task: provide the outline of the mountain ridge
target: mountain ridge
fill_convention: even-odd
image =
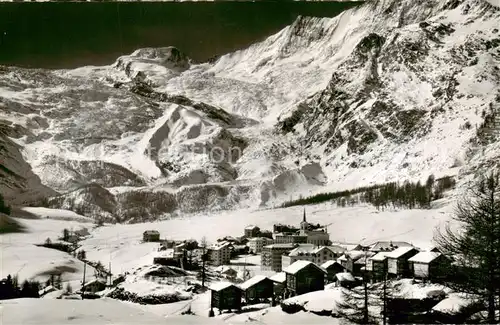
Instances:
[[[494,111],[499,104],[497,94],[500,75],[498,71],[500,36],[494,24],[500,19],[500,10],[485,0],[445,1],[411,1],[375,0],[345,11],[335,18],[299,17],[293,24],[249,48],[224,55],[214,62],[194,64],[175,47],[141,49],[119,58],[111,66],[81,68],[69,70],[37,70],[4,68],[0,76],[0,97],[6,106],[0,110],[0,118],[30,129],[15,140],[23,148],[23,156],[43,182],[62,194],[45,201],[49,206],[77,210],[93,217],[122,222],[133,222],[206,211],[271,206],[300,195],[406,179],[423,179],[430,175],[467,175],[477,166],[489,165],[497,151],[498,139],[483,147],[486,153],[478,152],[473,141],[478,137],[476,127],[484,122],[483,111]],[[100,192],[108,199],[103,202],[97,200]],[[212,156],[216,148],[221,149],[217,157]]]

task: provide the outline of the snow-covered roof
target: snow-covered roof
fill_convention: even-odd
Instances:
[[[400,258],[400,257],[414,249],[414,247],[400,247],[386,254],[387,258]]]
[[[321,267],[309,261],[300,260],[293,263],[289,266],[287,268],[283,269],[283,272],[293,274],[295,274],[306,267],[312,264],[315,267],[325,273],[327,273],[327,271]]]
[[[352,274],[348,272],[340,272],[342,273],[338,273],[335,275],[338,281],[349,281],[354,282],[355,280]]]
[[[360,256],[355,256],[358,258],[354,259],[353,259],[355,264],[366,264],[366,261],[372,257],[372,256],[377,255],[373,252],[362,252],[364,253]]]
[[[252,242],[255,241],[272,241],[272,239],[265,237],[253,237],[248,239],[249,243],[251,240]]]
[[[370,245],[370,251],[392,250],[401,247],[405,247],[412,246],[411,244],[406,242],[400,241],[379,241]]]
[[[360,244],[350,243],[336,242],[332,242],[332,246],[339,246],[343,248],[348,251],[355,250],[360,250],[361,246]]]
[[[252,230],[258,228],[257,226],[253,225],[247,225],[249,226],[245,227],[245,230]]]
[[[301,254],[312,254],[312,253],[317,251],[318,249],[318,247],[312,244],[299,244],[299,246],[292,250],[289,254],[289,256],[297,256]]]
[[[421,252],[409,259],[410,262],[425,263],[429,263],[441,255],[443,255],[441,253],[437,252]]]
[[[210,249],[215,250],[219,250],[223,248],[227,247],[231,244],[228,242],[222,242],[218,244],[211,247],[210,248]]]
[[[342,253],[346,251],[347,250],[346,248],[339,245],[331,245],[326,247],[332,251],[332,252],[337,253]]]
[[[233,283],[225,281],[220,282],[216,283],[215,283],[209,286],[209,289],[215,291],[219,291],[223,290],[232,286],[238,287],[233,284]]]
[[[337,264],[341,266],[341,264],[334,260],[331,260],[327,261],[321,265],[321,267],[326,269],[335,264]]]
[[[154,257],[163,258],[173,258],[174,256],[174,249],[169,248],[162,251],[157,252],[156,256]]]
[[[277,273],[271,277],[270,278],[271,280],[275,282],[282,283],[286,281],[286,273],[284,272],[281,272]]]
[[[265,276],[261,275],[257,275],[253,277],[241,284],[240,287],[241,289],[246,290],[251,287],[257,284],[266,279],[269,279]]]
[[[474,301],[470,296],[469,298],[466,294],[458,293],[451,293],[448,297],[441,301],[432,308],[433,311],[437,311],[447,313],[459,312],[460,308],[466,306],[470,304]]]
[[[56,291],[56,288],[55,288],[51,285],[48,286],[40,290],[39,291],[39,295],[42,296],[46,294],[46,293],[50,293],[51,292]]]
[[[271,248],[271,249],[275,248],[280,249],[278,248],[287,249],[292,249],[296,247],[298,245],[291,243],[281,243],[277,244],[271,244],[263,247]]]
[[[368,253],[364,251],[347,251],[343,256],[339,257],[339,260],[347,260],[347,257],[349,257],[353,260],[356,260],[364,256],[364,255]]]
[[[380,252],[371,257],[369,259],[373,261],[382,261],[386,259],[387,257],[387,253],[389,252]]]
[[[221,266],[217,266],[219,267],[215,268],[215,271],[220,273],[235,272],[237,271],[232,268],[228,266],[224,265]]]

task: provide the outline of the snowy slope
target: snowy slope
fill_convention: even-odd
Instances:
[[[90,218],[80,215],[72,211],[59,209],[54,209],[38,207],[25,207],[21,209],[40,218],[45,219],[66,220],[70,221],[71,220],[82,222],[93,222],[94,220]]]
[[[70,282],[72,287],[76,290],[80,285],[83,275],[84,263],[66,253],[58,250],[35,246],[38,244],[43,244],[49,237],[52,242],[56,242],[62,235],[63,229],[74,230],[78,230],[84,227],[89,227],[89,223],[82,223],[78,221],[65,220],[57,220],[51,219],[16,219],[19,223],[23,225],[25,231],[21,233],[4,234],[0,236],[1,266],[0,277],[5,278],[8,274],[15,275],[17,274],[20,282],[26,279],[36,279],[42,281],[46,281],[52,273],[62,273],[61,279],[63,283]],[[87,280],[93,277],[93,268],[87,266]],[[61,215],[61,211],[51,212],[54,214]]]
[[[261,42],[221,57],[215,62],[194,65],[177,48],[142,49],[121,57],[112,65],[55,71],[3,68],[0,73],[0,119],[18,125],[19,132],[8,137],[23,149],[23,157],[45,184],[62,194],[43,203],[51,207],[68,209],[93,217],[122,222],[136,222],[201,212],[275,205],[285,200],[312,193],[404,179],[421,180],[430,174],[462,176],[489,165],[497,156],[498,138],[478,147],[477,133],[485,115],[500,109],[498,87],[500,76],[498,71],[500,35],[498,29],[499,9],[485,0],[446,1],[374,0],[332,18],[300,17],[291,25]]]
[[[209,320],[195,316],[174,316],[166,320],[162,317],[146,312],[129,304],[122,303],[111,299],[89,300],[63,300],[41,299],[16,299],[4,301],[0,304],[0,318],[4,324],[20,325],[23,324],[55,325],[78,324],[112,324],[121,325],[144,324],[159,324],[167,322],[174,324],[225,324],[221,321]]]

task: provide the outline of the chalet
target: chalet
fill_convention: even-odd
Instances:
[[[246,227],[245,226],[244,232],[244,236],[247,238],[258,237],[258,236],[260,233],[260,228],[254,225],[250,225]]]
[[[216,307],[219,311],[219,315],[223,310],[241,310],[242,302],[242,291],[240,288],[229,282],[222,282],[211,285],[209,288],[211,291],[211,310]]]
[[[332,248],[329,246],[323,246],[319,247],[312,244],[300,244],[298,247],[291,251],[288,255],[284,255],[282,258],[282,268],[286,267],[292,264],[298,260],[303,260],[310,261],[318,265],[322,264],[329,260],[333,260],[338,258],[342,254],[339,254],[339,249]]]
[[[391,252],[390,251],[387,255],[388,275],[391,277],[407,277],[411,275],[409,264],[408,260],[419,252],[415,247],[400,247]]]
[[[451,261],[442,254],[438,252],[421,252],[408,259],[408,261],[410,264],[410,270],[414,278],[418,278],[433,281],[443,279],[450,270],[451,266]]]
[[[334,246],[338,246],[345,250],[346,251],[360,251],[364,250],[364,246],[360,245],[361,244],[357,244],[343,243],[335,242],[331,244]]]
[[[225,237],[217,239],[217,242],[223,242],[221,241],[229,242],[235,244],[239,241],[234,237],[230,236],[225,236]]]
[[[39,297],[42,297],[47,294],[53,292],[57,290],[57,289],[52,286],[53,285],[49,285],[44,288],[40,290],[39,289],[38,295],[39,293]]]
[[[280,272],[275,274],[269,279],[274,282],[274,293],[275,301],[277,297],[277,299],[280,300],[284,298],[284,293],[286,286],[286,273],[284,272]]]
[[[354,267],[353,263],[367,254],[365,251],[357,250],[353,250],[347,252],[338,259],[338,260],[345,269],[351,272],[352,272]]]
[[[225,277],[228,279],[235,279],[237,275],[237,271],[232,268],[228,266],[220,266],[215,269],[216,272]]]
[[[269,298],[273,298],[274,289],[273,286],[273,281],[266,277],[262,275],[257,275],[241,284],[240,287],[243,290],[246,303],[249,304],[253,303],[257,303]]]
[[[248,254],[249,250],[248,246],[244,245],[238,245],[234,244],[230,246],[230,252],[231,256],[236,256],[241,255]]]
[[[174,248],[175,244],[175,242],[167,240],[162,240],[159,245],[158,250],[159,251],[163,251],[165,250]]]
[[[335,274],[345,272],[345,268],[338,262],[333,260],[331,260],[322,264],[321,267],[325,269],[327,272],[327,283],[330,283],[335,282]]]
[[[352,274],[348,272],[340,272],[335,275],[335,281],[336,286],[344,287],[347,288],[351,288],[355,286],[356,285],[356,281]]]
[[[94,279],[94,280],[88,282],[83,285],[81,289],[82,292],[91,293],[95,293],[104,290],[106,287],[106,282],[102,280],[98,279]]]
[[[143,232],[143,241],[146,242],[159,242],[160,240],[160,234],[158,231],[154,230],[148,230]]]
[[[384,252],[382,251],[369,258],[366,265],[366,269],[370,274],[371,278],[376,281],[379,280],[383,280],[385,277],[387,273],[387,256],[386,256],[388,252]]]
[[[370,258],[376,254],[373,252],[365,251],[363,255],[355,261],[354,260],[353,265],[351,273],[355,276],[360,276],[366,269],[367,264],[369,259]]]
[[[344,254],[347,250],[346,248],[340,245],[330,245],[326,247],[334,254],[334,258],[336,259]]]
[[[157,252],[155,256],[153,258],[153,264],[157,264],[161,265],[170,266],[181,267],[182,265],[182,254],[180,253],[175,252],[174,249],[165,249],[165,250]]]
[[[366,263],[367,259],[376,254],[374,252],[366,251],[349,251],[339,258],[338,260],[345,269],[350,272],[354,275],[361,275],[362,269],[366,267]]]
[[[399,241],[379,241],[370,245],[369,251],[376,253],[384,251],[386,252],[388,251],[392,251],[400,247],[413,247],[410,243]]]
[[[292,296],[299,295],[314,291],[323,290],[324,288],[325,278],[327,271],[319,266],[309,261],[297,261],[283,270],[286,274],[286,289],[288,296]]]

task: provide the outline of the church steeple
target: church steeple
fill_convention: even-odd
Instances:
[[[308,227],[308,224],[306,218],[306,214],[305,209],[304,207],[303,214],[303,219],[301,223],[300,222],[300,226],[301,234],[304,234]]]

